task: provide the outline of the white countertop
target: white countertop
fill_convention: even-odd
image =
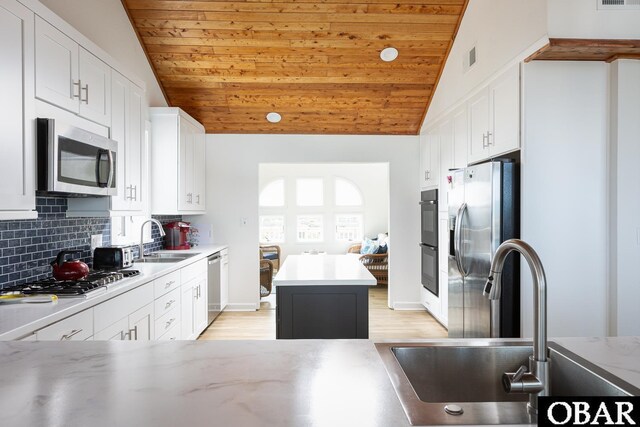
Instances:
[[[90,342],[0,342],[0,358],[3,364],[3,377],[0,383],[0,412],[3,426],[87,425],[96,426],[208,426],[213,425],[236,426],[405,426],[409,424],[372,341],[366,340],[276,340],[270,341],[222,341],[134,342],[130,341]],[[553,340],[567,349],[613,373],[622,373],[621,378],[640,388],[640,337],[622,338],[562,338]]]
[[[273,284],[277,286],[324,285],[357,285],[374,286],[378,283],[371,274],[362,264],[357,257],[346,255],[289,255],[273,280]]]
[[[200,260],[227,247],[226,245],[203,245],[188,250],[172,251],[158,251],[163,252],[196,253],[197,255],[176,263],[134,263],[133,269],[139,270],[141,274],[118,282],[110,287],[106,292],[87,298],[59,298],[57,302],[40,304],[10,304],[0,305],[0,340],[9,340],[18,339],[35,331],[135,288],[173,271]]]

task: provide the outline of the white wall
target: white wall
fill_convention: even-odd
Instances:
[[[146,83],[146,97],[149,106],[163,106],[167,105],[158,83],[120,0],[39,0],[43,4],[96,44]]]
[[[548,287],[548,336],[602,336],[606,334],[608,260],[607,237],[608,220],[607,175],[608,67],[605,62],[579,62],[535,61],[524,65],[524,124],[522,162],[522,222],[521,237],[536,249],[545,267]],[[523,336],[532,336],[532,283],[530,273],[523,260],[521,277],[522,325]]]
[[[548,33],[550,38],[580,38],[603,39],[640,39],[640,10],[597,10],[597,0],[548,0]]]
[[[424,130],[434,119],[467,96],[473,90],[518,56],[522,56],[527,48],[535,52],[534,44],[547,35],[547,0],[470,0],[455,41],[448,58],[441,78],[435,93],[422,129]],[[469,50],[476,46],[477,63],[464,73],[463,62]]]
[[[610,283],[610,335],[640,335],[640,315],[639,311],[640,293],[640,277],[637,272],[637,267],[640,260],[640,123],[640,61],[622,60],[611,63],[611,121],[610,142],[611,146],[610,203],[611,232]]]
[[[328,163],[351,162],[388,163],[390,187],[390,281],[389,299],[392,304],[405,303],[419,305],[420,271],[417,241],[419,234],[419,215],[418,202],[420,195],[417,179],[419,164],[419,144],[417,136],[329,136],[307,135],[207,135],[207,216],[188,218],[198,223],[212,223],[215,241],[229,245],[230,259],[230,298],[231,308],[242,309],[256,309],[259,303],[258,286],[258,223],[259,163],[302,163],[307,162]],[[247,224],[243,225],[241,218],[246,218]]]
[[[259,165],[259,191],[276,178],[285,178],[285,207],[259,207],[259,215],[284,214],[286,218],[285,242],[279,244],[283,259],[290,254],[295,254],[314,249],[332,254],[345,253],[348,247],[360,241],[337,241],[334,236],[335,226],[334,215],[341,213],[359,213],[363,214],[364,236],[371,238],[388,231],[389,207],[389,184],[388,163],[359,163],[321,164],[311,163],[299,164],[270,163]],[[295,201],[295,182],[297,178],[322,178],[324,183],[324,207],[297,207]],[[297,213],[324,214],[324,241],[319,243],[297,243],[295,222]],[[357,186],[361,193],[363,200],[362,207],[335,207],[334,178],[345,178]]]

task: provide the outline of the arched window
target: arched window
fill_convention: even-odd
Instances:
[[[352,181],[339,177],[335,179],[335,206],[361,206],[363,202],[362,194],[360,190]]]
[[[259,198],[259,205],[263,207],[281,207],[285,205],[285,200],[284,179],[280,178],[274,180],[270,182],[264,187],[260,193]]]

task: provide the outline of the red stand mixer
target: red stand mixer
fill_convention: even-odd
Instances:
[[[184,250],[192,248],[186,239],[191,227],[189,222],[175,221],[162,225],[166,233],[164,239],[165,245],[165,249],[170,250]]]

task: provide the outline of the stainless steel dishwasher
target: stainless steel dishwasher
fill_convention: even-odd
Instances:
[[[216,253],[208,257],[208,324],[211,324],[221,312],[221,294],[220,290],[221,286],[221,258],[220,253]]]

